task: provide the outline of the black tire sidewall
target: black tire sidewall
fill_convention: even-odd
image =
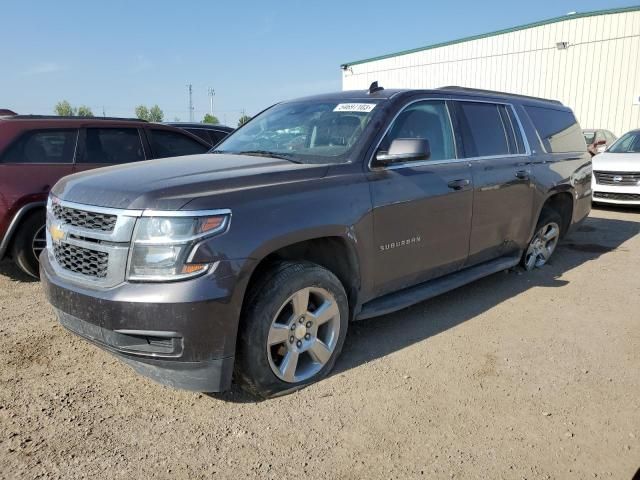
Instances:
[[[252,394],[265,398],[276,396],[302,388],[326,376],[332,369],[343,347],[347,332],[349,316],[348,300],[342,285],[335,275],[321,266],[307,262],[285,262],[277,265],[262,281],[255,284],[252,292],[247,293],[247,307],[242,316],[240,325],[236,363],[236,380]],[[340,331],[337,343],[330,359],[316,375],[305,381],[294,383],[287,383],[278,378],[271,369],[266,348],[268,334],[273,318],[287,299],[297,291],[307,287],[319,287],[328,291],[336,300],[340,313]]]
[[[11,252],[13,260],[22,271],[35,278],[39,278],[39,260],[34,255],[32,246],[34,238],[39,229],[46,225],[46,219],[44,211],[36,211],[28,215],[21,223],[13,239]]]

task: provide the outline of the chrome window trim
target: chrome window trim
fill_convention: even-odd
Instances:
[[[408,103],[400,110],[396,114],[387,126],[383,134],[378,141],[374,150],[369,159],[367,167],[369,171],[393,170],[403,168],[457,163],[495,159],[521,157],[531,157],[532,151],[519,116],[513,104],[505,101],[494,101],[460,97],[424,97],[412,101]],[[510,108],[513,115],[517,122],[523,141],[525,149],[525,153],[485,156],[436,160],[412,161],[388,166],[372,167],[373,161],[380,145],[388,133],[390,129],[400,114],[404,112],[408,107],[416,103],[425,101],[449,101],[462,102],[485,103],[504,106]],[[457,156],[457,145],[455,141],[455,130],[451,124],[454,141],[454,146]],[[447,112],[451,123],[451,115],[447,106]]]

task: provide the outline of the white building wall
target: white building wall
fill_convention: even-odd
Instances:
[[[343,72],[343,90],[365,89],[374,81],[387,88],[434,88],[450,85],[502,91],[560,100],[564,104],[572,108],[583,128],[603,128],[611,130],[618,136],[633,128],[640,128],[640,11],[624,12],[572,18],[562,21],[377,60],[349,65]],[[556,42],[570,42],[567,50],[557,50]]]

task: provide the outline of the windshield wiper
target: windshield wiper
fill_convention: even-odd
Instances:
[[[259,156],[269,157],[274,158],[286,160],[295,163],[303,163],[299,161],[292,159],[289,154],[285,153],[268,151],[266,150],[246,150],[248,151],[232,152],[223,152],[226,153],[232,153],[240,155]]]

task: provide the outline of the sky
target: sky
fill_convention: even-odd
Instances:
[[[636,5],[639,1],[599,0],[538,0],[531,2],[508,0],[465,1],[397,0],[392,2],[351,0],[193,1],[66,1],[0,0],[0,108],[9,108],[19,113],[51,114],[57,101],[67,100],[73,105],[88,105],[96,115],[134,117],[134,106],[158,104],[164,111],[166,121],[189,121],[187,84],[193,84],[194,119],[199,122],[210,109],[208,89],[214,88],[214,113],[222,122],[234,127],[242,111],[251,116],[281,100],[342,89],[340,64],[351,61],[483,33],[567,14]]]

